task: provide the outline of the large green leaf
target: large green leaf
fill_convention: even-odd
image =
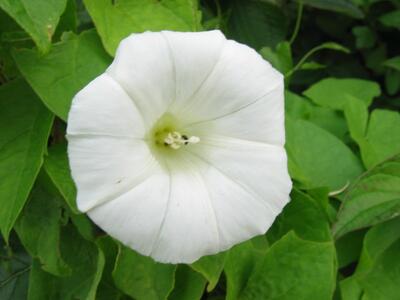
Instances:
[[[120,300],[128,298],[115,286],[114,281],[112,277],[112,272],[114,268],[118,252],[118,244],[109,236],[103,236],[98,238],[96,242],[104,254],[105,258],[105,264],[104,269],[100,283],[97,292],[96,296],[96,300]]]
[[[25,82],[19,81],[15,81],[0,87],[0,208],[0,228],[3,235],[7,240],[10,231],[14,224],[26,201],[43,161],[43,156],[46,149],[48,137],[53,120],[53,115],[42,104]]]
[[[400,113],[398,112],[386,110],[376,109],[371,114],[367,130],[365,136],[364,142],[360,145],[363,159],[366,166],[371,167],[400,152]]]
[[[330,108],[317,106],[310,102],[309,99],[300,96],[287,90],[285,92],[285,108],[286,114],[295,119],[302,119],[307,120],[330,132],[340,139],[345,140],[347,136],[348,130],[345,118],[343,116],[340,112]]]
[[[46,55],[41,55],[35,50],[24,49],[14,51],[13,55],[19,69],[32,87],[49,109],[62,119],[66,121],[70,106],[73,96],[93,79],[104,71],[111,61],[110,57],[106,54],[95,31],[94,30],[82,32],[79,36],[72,34],[65,34],[61,42],[54,44],[53,49]]]
[[[68,226],[62,230],[61,241],[61,250],[62,256],[67,264],[71,267],[72,273],[70,276],[58,277],[45,272],[40,268],[39,262],[35,261],[30,275],[30,282],[28,296],[28,300],[96,300],[96,291],[101,278],[104,266],[104,256],[101,250],[93,243],[82,238],[72,226]]]
[[[60,18],[66,7],[67,0],[34,0],[36,1],[28,0],[0,0],[0,7],[4,10],[27,32],[28,32],[38,47],[42,51],[46,51],[50,48],[52,37],[55,31]]]
[[[267,233],[268,240],[275,242],[290,231],[294,231],[298,237],[306,240],[324,242],[331,241],[332,239],[328,216],[326,213],[327,199],[315,199],[309,195],[295,188],[291,192],[291,200],[285,207],[272,226]]]
[[[286,20],[282,12],[279,7],[273,4],[256,0],[249,0],[245,1],[237,0],[233,0],[232,3],[231,13],[228,25],[229,28],[228,35],[232,38],[238,41],[246,44],[258,50],[266,46],[273,48],[285,39],[287,28]]]
[[[222,253],[203,257],[191,265],[193,269],[201,274],[206,278],[208,282],[207,291],[212,291],[216,286],[219,280],[221,274],[223,270],[226,256],[225,252]]]
[[[49,147],[47,156],[45,156],[44,169],[60,193],[74,212],[78,213],[76,205],[76,188],[71,176],[70,171],[67,154],[66,144],[58,144],[53,146]]]
[[[400,276],[400,265],[397,263],[400,259],[400,218],[396,218],[386,222],[375,226],[368,231],[364,239],[362,252],[360,260],[354,275],[345,279],[340,282],[340,289],[343,300],[349,300],[360,299],[363,294],[362,299],[380,300],[397,299],[399,294]]]
[[[316,242],[303,240],[297,237],[293,232],[289,232],[268,250],[263,261],[251,275],[245,288],[239,299],[246,300],[260,299],[267,300],[294,300],[307,300],[311,299],[326,300],[331,300],[335,286],[336,269],[335,264],[335,254],[334,247],[332,242]]]
[[[363,169],[359,160],[343,142],[328,132],[307,121],[299,119],[295,120],[288,116],[286,124],[287,138],[286,147],[289,158],[289,170],[293,178],[300,182],[307,188],[327,186],[332,190],[338,190],[362,173]]]
[[[174,289],[168,298],[170,300],[200,300],[204,292],[206,283],[206,279],[201,275],[197,272],[185,265],[178,265],[175,276],[175,287]]]
[[[334,232],[336,236],[341,236],[348,232],[361,228],[376,224],[397,216],[400,214],[400,156],[398,155],[377,166],[363,174],[349,189],[345,195],[341,208],[339,212],[337,221],[334,227]]]
[[[158,263],[149,257],[143,256],[124,246],[120,245],[118,256],[113,273],[113,277],[116,285],[123,292],[137,300],[158,300],[167,299],[167,297],[172,291],[174,284],[174,278],[176,267],[175,265]]]
[[[249,278],[252,273],[257,265],[263,260],[265,254],[265,250],[257,249],[251,240],[235,246],[228,251],[227,257],[225,263],[224,272],[226,276],[227,284],[227,291],[226,300],[236,300],[243,290],[246,285]]]
[[[84,0],[85,5],[89,13],[93,20],[105,47],[108,52],[113,55],[120,41],[132,33],[137,33],[147,31],[174,30],[177,31],[195,31],[200,29],[201,14],[198,10],[196,0],[163,0],[159,1],[147,0],[118,0],[114,1],[104,0]]]
[[[304,94],[317,104],[321,106],[327,107],[335,109],[343,110],[348,101],[348,97],[351,96],[355,97],[363,101],[367,106],[371,104],[374,97],[379,96],[381,92],[378,84],[371,81],[359,79],[346,79],[326,78],[316,83],[307,89]]]
[[[355,5],[350,1],[346,0],[296,0],[300,2],[302,2],[306,5],[326,10],[342,13],[355,18],[363,18],[364,15],[362,11]]]
[[[45,191],[42,187],[38,186],[33,190],[31,197],[17,222],[15,228],[22,243],[29,252],[31,256],[38,258],[41,264],[42,269],[55,275],[61,276],[70,274],[70,269],[61,257],[60,246],[60,223],[61,213],[60,201]]]

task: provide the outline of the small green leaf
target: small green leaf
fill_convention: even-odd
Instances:
[[[339,212],[337,221],[333,229],[334,234],[339,237],[351,231],[376,224],[398,216],[400,212],[400,156],[397,156],[379,165],[363,174],[349,189],[343,200],[342,206]]]
[[[400,10],[395,10],[383,15],[379,18],[379,19],[381,23],[388,27],[393,27],[399,29],[400,29]]]
[[[368,107],[372,102],[373,98],[379,96],[381,92],[378,84],[371,81],[359,79],[346,79],[326,78],[316,83],[306,90],[303,94],[309,98],[318,105],[335,109],[343,110],[347,102],[348,102],[347,97],[352,96],[362,100]]]
[[[293,62],[292,58],[291,47],[288,42],[280,42],[273,51],[271,47],[265,47],[260,50],[260,53],[263,57],[265,59],[271,63],[273,67],[274,67],[278,70],[283,74],[284,74],[291,70],[293,66]]]
[[[157,263],[149,257],[143,256],[128,248],[122,245],[120,245],[119,251],[114,270],[112,274],[116,285],[120,290],[137,300],[158,300],[167,299],[173,288],[176,265]]]
[[[22,243],[31,256],[39,259],[42,269],[57,276],[65,276],[71,273],[70,269],[61,257],[60,246],[60,227],[61,209],[60,200],[50,194],[43,188],[38,186],[33,191],[29,200],[16,224],[15,228]]]
[[[79,212],[76,206],[76,190],[75,185],[71,177],[68,160],[67,153],[66,144],[58,144],[53,146],[49,147],[48,154],[45,158],[44,165],[44,169],[54,184],[73,212],[78,213]]]
[[[352,29],[352,30],[354,37],[355,35],[356,41],[356,47],[359,49],[364,49],[371,48],[375,45],[376,41],[376,37],[375,33],[368,27],[366,26],[357,26]]]
[[[400,56],[396,56],[396,57],[391,58],[385,61],[384,64],[387,67],[392,68],[398,71],[400,71]]]
[[[70,108],[71,102],[75,94],[93,79],[104,71],[110,62],[110,58],[105,52],[95,31],[94,30],[82,32],[79,36],[72,34],[64,34],[64,39],[60,42],[53,45],[53,49],[46,55],[41,55],[35,50],[24,49],[14,51],[13,55],[19,69],[26,79],[48,108],[63,120],[67,120],[67,116]]]
[[[42,52],[46,52],[50,47],[53,35],[55,31],[60,18],[66,7],[67,0],[37,0],[33,1],[27,0],[0,0],[0,7],[10,15],[32,38],[38,47]]]
[[[285,39],[287,30],[287,23],[282,11],[278,6],[271,3],[255,0],[249,0],[245,1],[237,0],[232,0],[231,12],[228,24],[229,29],[228,36],[242,43],[244,43],[258,50],[265,46],[273,48]]]
[[[293,232],[290,232],[273,245],[267,252],[264,259],[251,275],[245,288],[239,299],[244,300],[262,299],[265,300],[307,300],[311,299],[326,300],[331,300],[334,293],[336,272],[335,259],[335,251],[332,242],[324,242],[322,243],[302,240],[296,236]]]
[[[206,283],[206,279],[201,275],[185,265],[178,265],[175,276],[175,287],[174,289],[168,298],[168,300],[200,300],[204,292],[205,287]]]
[[[286,147],[289,159],[289,170],[292,177],[300,182],[306,188],[320,187],[327,186],[333,191],[341,188],[361,174],[363,169],[360,161],[344,143],[334,136],[325,130],[305,120],[295,120],[289,117],[286,120],[286,130],[287,138]]]
[[[216,286],[219,280],[221,274],[223,270],[225,262],[226,254],[225,252],[214,255],[205,256],[200,259],[191,265],[191,268],[203,275],[207,279],[208,283],[207,290],[209,292],[213,290]]]
[[[0,87],[0,191],[0,226],[1,232],[7,241],[9,233],[22,209],[26,201],[43,161],[43,156],[46,149],[49,135],[53,120],[53,115],[43,105],[26,83],[18,80],[7,84]]]
[[[132,33],[138,33],[146,31],[175,30],[173,31],[195,31],[200,29],[201,14],[198,9],[196,0],[163,0],[159,1],[147,0],[119,0],[115,1],[105,0],[84,0],[85,5],[96,26],[98,32],[108,53],[114,55],[116,49],[120,41]]]

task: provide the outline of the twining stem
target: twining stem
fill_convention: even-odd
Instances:
[[[302,17],[303,9],[303,2],[300,1],[298,5],[297,16],[295,25],[294,30],[290,39],[289,40],[289,44],[292,44],[296,38],[298,34],[300,27]]]
[[[1,288],[6,285],[12,280],[15,278],[20,276],[27,272],[31,269],[31,266],[28,266],[12,274],[7,278],[4,280],[0,282],[0,288]]]
[[[289,71],[285,74],[285,78],[289,78],[295,72],[306,62],[308,58],[317,52],[324,49],[330,49],[324,44],[323,44],[313,48],[305,54],[295,66]]]

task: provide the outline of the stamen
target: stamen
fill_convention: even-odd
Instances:
[[[175,131],[173,132],[169,132],[167,136],[164,140],[164,145],[168,146],[175,150],[179,149],[182,145],[195,144],[199,142],[200,142],[200,138],[196,136],[193,136],[189,137],[185,135],[181,135],[179,132]]]

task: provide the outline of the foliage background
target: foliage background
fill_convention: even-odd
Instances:
[[[400,2],[396,0],[308,0],[297,1],[271,0],[160,0],[0,0],[0,232],[0,299],[52,300],[57,299],[136,299],[140,300],[165,299],[178,300],[215,299],[295,299],[392,300],[400,299],[400,92]],[[185,31],[214,29],[219,28],[229,37],[252,46],[286,76],[287,147],[290,172],[295,184],[290,202],[265,236],[255,238],[219,255],[206,257],[191,265],[163,265],[122,246],[99,230],[85,215],[79,214],[75,205],[75,189],[69,173],[65,141],[65,122],[72,96],[107,67],[120,40],[131,32],[168,29]]]

